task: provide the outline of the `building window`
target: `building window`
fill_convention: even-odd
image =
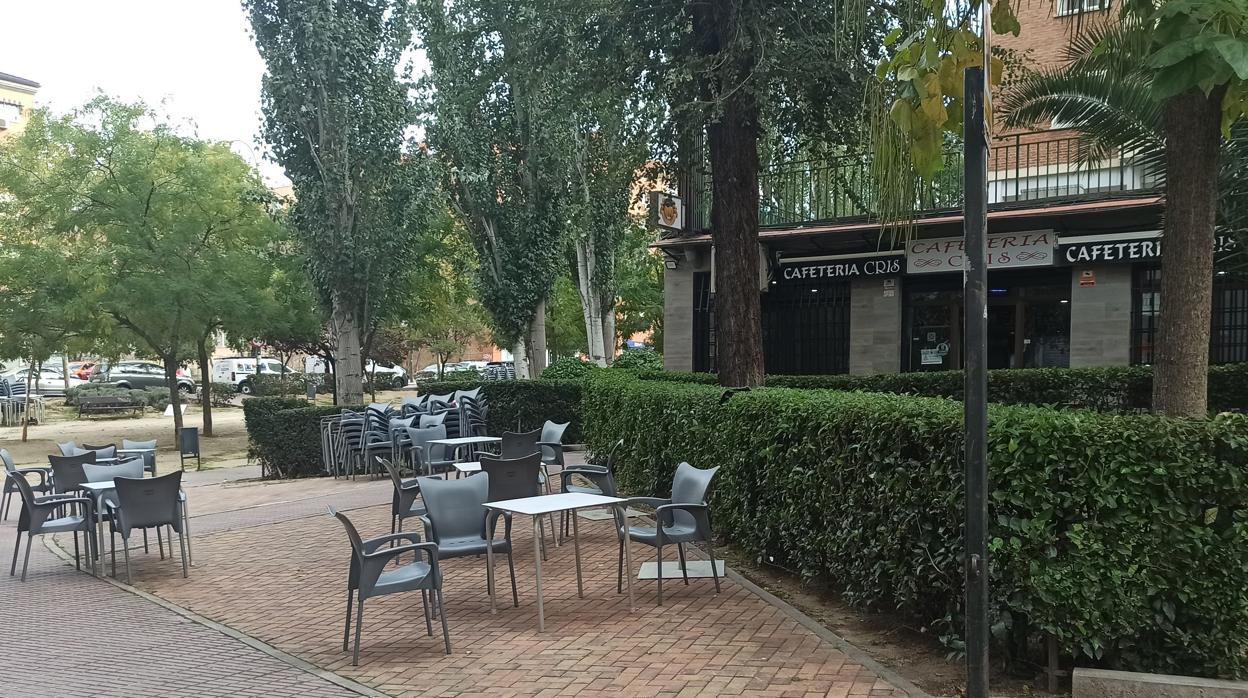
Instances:
[[[1065,16],[1095,11],[1100,11],[1108,9],[1109,0],[1058,0],[1056,11],[1057,16]]]
[[[711,272],[696,272],[693,276],[694,291],[693,296],[693,370],[701,372],[716,372],[716,347],[714,307],[714,296],[711,290]]]
[[[848,372],[850,340],[850,291],[848,281],[824,281],[804,283],[789,283],[774,286],[762,297],[762,321],[765,370],[769,374],[828,374]]]
[[[1248,278],[1236,274],[1220,273],[1215,277],[1211,313],[1210,362],[1216,364],[1248,361]],[[1156,359],[1155,349],[1160,308],[1161,269],[1156,266],[1136,266],[1133,274],[1132,331],[1131,360],[1133,364],[1153,364]]]

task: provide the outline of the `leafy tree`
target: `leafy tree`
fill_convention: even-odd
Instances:
[[[851,135],[861,131],[843,117],[851,112],[856,116],[872,60],[870,47],[877,45],[883,14],[861,2],[810,3],[799,0],[722,0],[718,2],[662,2],[658,0],[634,0],[613,14],[616,31],[627,33],[642,46],[647,94],[666,100],[681,147],[682,165],[697,170],[704,150],[712,177],[710,227],[716,252],[717,276],[716,315],[719,379],[724,385],[759,385],[764,377],[757,245],[760,147],[764,142],[789,147],[828,139],[826,133]]]
[[[571,276],[564,274],[556,278],[546,309],[547,340],[549,349],[554,358],[572,357],[582,353],[587,354],[590,344],[586,331],[582,299],[577,283]]]
[[[69,115],[55,119],[45,111],[37,112],[22,135],[3,149],[0,186],[11,197],[5,222],[13,228],[45,236],[49,248],[61,250],[75,290],[72,302],[111,320],[118,336],[108,339],[115,344],[133,343],[163,361],[178,431],[183,425],[175,376],[181,360],[190,356],[203,328],[228,304],[247,304],[258,272],[256,251],[272,232],[273,221],[265,205],[268,194],[255,172],[223,143],[210,143],[183,136],[141,104],[125,104],[101,96]]]
[[[412,123],[407,84],[398,72],[412,35],[412,17],[408,3],[397,0],[244,0],[258,49],[268,68],[263,81],[264,137],[291,180],[296,200],[291,212],[292,226],[304,246],[313,283],[329,308],[335,343],[337,396],[351,404],[362,400],[362,354],[388,290],[404,270],[413,237],[423,228],[430,202],[427,185],[430,181],[427,159],[403,150],[404,130]]]
[[[498,0],[470,0],[454,3],[452,14],[440,0],[419,0],[418,5],[423,42],[431,67],[422,91],[429,145],[446,164],[446,186],[452,210],[469,234],[478,257],[477,295],[488,314],[494,335],[504,346],[512,346],[518,375],[538,377],[543,367],[546,348],[544,305],[559,266],[568,223],[567,188],[572,119],[561,100],[566,91],[549,76],[559,73],[559,42],[549,41],[556,20],[549,14]]]
[[[626,233],[617,264],[617,284],[619,300],[617,307],[617,339],[621,342],[637,334],[650,333],[651,342],[661,353],[664,310],[664,273],[662,259],[648,247],[653,238],[652,232],[640,225],[632,225]]]
[[[1086,57],[1089,66],[1102,65],[1120,75],[1129,74],[1159,104],[1164,133],[1167,197],[1162,264],[1161,300],[1153,399],[1154,409],[1167,415],[1206,415],[1207,375],[1219,161],[1222,138],[1248,107],[1248,4],[1245,0],[1125,0],[1117,5],[1116,25],[1100,34],[1096,49]],[[898,44],[890,59],[880,65],[880,76],[891,75],[901,87],[891,109],[892,125],[911,148],[918,169],[930,172],[940,168],[939,145],[943,132],[960,132],[961,67],[982,64],[980,43],[971,23],[981,0],[963,3],[951,14],[940,0],[922,0],[934,21]],[[1023,32],[1008,1],[999,0],[991,6],[991,22],[995,31]],[[900,29],[890,39],[901,38]]]

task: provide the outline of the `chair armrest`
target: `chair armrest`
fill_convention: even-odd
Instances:
[[[34,503],[37,506],[46,505],[58,505],[78,501],[92,502],[91,498],[69,493],[62,493],[43,496],[35,498]]]
[[[363,557],[366,559],[382,559],[396,557],[408,552],[422,551],[428,556],[432,567],[436,570],[437,566],[438,546],[434,543],[416,543],[388,548],[381,548],[373,552],[364,553]]]
[[[416,480],[416,477],[400,483],[399,489],[405,492],[415,491],[419,491],[419,484]]]
[[[709,506],[705,503],[669,503],[657,507],[655,511],[655,517],[661,528],[662,525],[670,525],[674,520],[671,514],[674,511],[681,510],[685,511],[694,516],[697,521],[705,521],[703,520],[709,510]]]
[[[588,464],[582,464],[578,465],[570,465],[565,467],[561,472],[571,474],[584,474],[603,475],[609,472],[605,466]]]
[[[434,524],[431,518],[426,515],[421,515],[417,518],[421,521],[425,531],[426,538],[432,540],[436,540],[436,534]]]
[[[554,448],[561,450],[564,448],[564,444],[561,442],[557,442],[537,441],[536,445],[549,447]]]
[[[51,468],[47,467],[34,466],[30,467],[17,469],[14,473],[5,472],[5,477],[25,477],[29,475],[39,475],[39,488],[46,488],[51,472]]]
[[[669,499],[650,497],[633,497],[625,499],[624,506],[631,506],[635,504],[657,508],[671,503]]]
[[[389,534],[362,541],[361,546],[365,553],[371,553],[377,550],[381,546],[388,542],[399,540],[406,540],[413,544],[418,544],[422,543],[422,537],[419,533],[413,532],[400,532],[393,534]]]

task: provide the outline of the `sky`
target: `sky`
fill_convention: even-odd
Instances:
[[[163,110],[179,122],[192,120],[200,138],[231,141],[234,150],[261,170],[267,182],[275,185],[287,182],[279,166],[263,160],[256,142],[260,116],[260,83],[265,67],[248,35],[248,23],[238,0],[0,0],[0,24],[5,28],[0,43],[0,71],[41,82],[36,103],[61,113],[82,104],[100,91],[129,100],[140,99]]]

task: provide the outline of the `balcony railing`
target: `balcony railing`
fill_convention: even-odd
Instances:
[[[1148,173],[1135,158],[1117,153],[1097,162],[1084,162],[1077,137],[1037,131],[995,139],[988,158],[989,205],[998,208],[1022,204],[1101,199],[1125,193],[1155,191],[1162,183],[1162,178]],[[781,227],[801,224],[879,218],[882,214],[868,154],[850,154],[827,159],[787,162],[768,167],[759,176],[759,217],[761,227]],[[920,215],[961,208],[964,196],[961,149],[947,151],[945,165],[933,178],[919,182],[914,191],[913,211]],[[690,217],[694,231],[710,228],[710,187],[709,180],[696,201],[690,202]]]

